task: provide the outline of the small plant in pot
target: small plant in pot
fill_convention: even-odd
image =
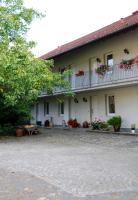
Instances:
[[[131,133],[135,133],[135,124],[131,124]]]
[[[84,129],[85,128],[89,128],[89,123],[86,121],[84,121],[82,125]]]
[[[120,130],[121,125],[122,121],[121,116],[115,116],[111,118],[106,122],[110,125],[113,126],[114,130],[114,132],[119,132]]]

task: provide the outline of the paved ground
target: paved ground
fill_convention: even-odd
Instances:
[[[69,131],[67,130],[51,130],[45,129],[42,134],[35,136],[28,136],[20,138],[14,138],[0,139],[0,200],[138,200],[138,136],[109,135],[107,134],[95,134],[86,132],[82,130]]]

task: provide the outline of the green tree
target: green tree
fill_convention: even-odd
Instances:
[[[45,61],[41,59],[35,57],[31,51],[35,44],[33,41],[27,41],[25,36],[33,19],[37,17],[43,17],[43,15],[36,11],[31,8],[25,8],[23,4],[23,0],[0,0],[0,96],[2,100],[2,105],[5,105],[7,109],[7,107],[15,107],[20,110],[27,110],[32,103],[36,100],[41,91],[46,90],[51,93],[56,86],[61,86],[65,87],[69,89],[68,82],[65,82],[63,78],[66,74],[53,73],[53,61]]]

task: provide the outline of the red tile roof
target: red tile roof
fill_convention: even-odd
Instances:
[[[116,33],[123,30],[135,25],[138,25],[138,11],[136,11],[132,13],[133,14],[127,17],[123,18],[122,17],[119,21],[112,23],[112,24],[98,30],[80,38],[73,41],[65,44],[51,51],[40,57],[40,58],[44,59],[48,59],[53,58],[59,55],[74,49],[85,45],[87,44],[103,38],[115,33]]]

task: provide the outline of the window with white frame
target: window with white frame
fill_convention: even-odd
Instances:
[[[108,114],[115,114],[115,96],[113,95],[109,95],[107,100],[108,110]]]
[[[109,54],[107,55],[106,56],[106,61],[107,63],[106,64],[111,67],[113,66],[113,61],[114,63],[113,58],[113,54]]]
[[[64,102],[60,102],[62,103],[59,103],[59,115],[64,115]]]
[[[44,115],[49,115],[49,102],[45,101],[44,102]]]

